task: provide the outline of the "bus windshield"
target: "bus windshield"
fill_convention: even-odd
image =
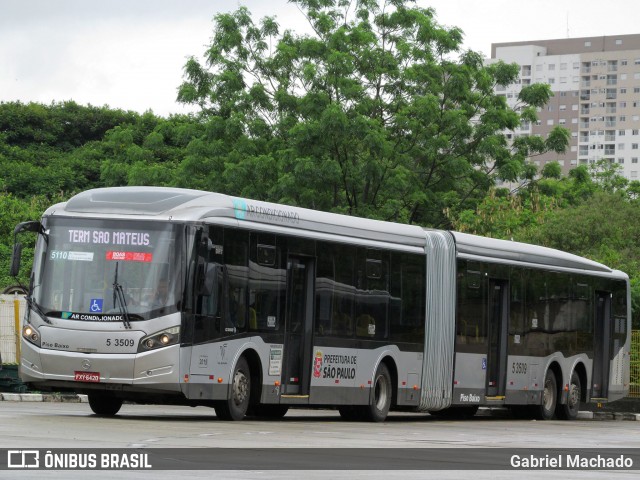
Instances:
[[[174,225],[165,223],[55,218],[46,219],[47,238],[40,239],[36,260],[33,297],[42,311],[48,316],[64,319],[91,321],[122,321],[125,311],[131,320],[148,319],[155,315],[166,314],[176,310],[181,273]]]

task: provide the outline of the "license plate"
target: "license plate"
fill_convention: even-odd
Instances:
[[[100,372],[85,372],[75,371],[75,381],[83,382],[100,383]]]

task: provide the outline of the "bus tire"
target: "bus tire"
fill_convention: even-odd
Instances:
[[[123,400],[107,394],[107,395],[99,393],[88,393],[88,400],[91,410],[97,415],[102,416],[115,416],[119,411],[123,403]]]
[[[536,418],[540,420],[550,420],[554,418],[556,409],[558,394],[556,377],[553,371],[549,369],[546,374],[545,377],[542,395],[542,402],[534,410]]]
[[[251,391],[251,378],[249,366],[245,358],[241,357],[238,361],[233,372],[230,388],[229,399],[216,403],[215,408],[217,417],[223,420],[230,420],[237,421],[242,420],[245,416],[249,407]]]
[[[581,399],[581,382],[578,374],[574,371],[571,376],[567,400],[565,404],[558,404],[556,410],[556,415],[559,419],[568,420],[575,420],[578,415]]]
[[[393,394],[393,390],[390,372],[384,363],[380,363],[374,377],[373,386],[373,398],[371,404],[363,407],[362,415],[363,419],[374,422],[383,422],[386,418],[390,409]]]

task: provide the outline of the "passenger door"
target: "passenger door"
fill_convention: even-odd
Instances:
[[[282,380],[283,394],[292,395],[308,396],[309,392],[312,357],[312,343],[313,329],[315,264],[312,258],[300,256],[289,256],[287,262],[287,292],[285,328],[285,343],[284,347],[285,363]]]
[[[507,352],[507,347],[509,292],[509,285],[507,281],[501,280],[489,279],[488,318],[488,328],[489,346],[487,360],[487,372],[486,389],[488,397],[497,397],[505,395]]]
[[[608,394],[610,357],[611,329],[611,294],[608,292],[596,292],[596,313],[594,339],[594,356],[592,382],[592,398],[606,398]]]

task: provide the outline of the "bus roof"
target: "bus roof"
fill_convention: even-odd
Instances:
[[[329,235],[333,237],[350,237],[411,247],[425,248],[428,229],[413,225],[399,224],[235,197],[227,195],[196,190],[165,187],[113,187],[88,190],[72,197],[68,202],[56,205],[48,209],[45,215],[74,215],[90,217],[119,218],[134,216],[139,219],[194,222],[212,220],[230,225],[246,225],[259,224],[274,231],[284,229],[290,232],[303,231]],[[457,255],[470,259],[489,260],[592,271],[626,277],[622,272],[616,272],[602,264],[558,250],[519,242],[500,240],[456,232],[450,232],[455,239]]]
[[[455,239],[457,252],[463,256],[487,259],[498,259],[507,261],[575,269],[611,273],[615,272],[607,266],[591,260],[559,250],[525,243],[491,238],[457,232],[451,232]]]
[[[135,215],[139,219],[170,219],[174,221],[203,221],[224,217],[238,223],[263,224],[295,230],[309,231],[341,236],[347,236],[416,247],[424,247],[425,237],[423,229],[419,226],[393,223],[325,212],[308,209],[234,197],[222,194],[167,187],[114,187],[89,190],[78,194],[64,204],[55,206],[55,215],[79,215],[119,218]],[[50,208],[46,213],[53,214],[54,208]]]

